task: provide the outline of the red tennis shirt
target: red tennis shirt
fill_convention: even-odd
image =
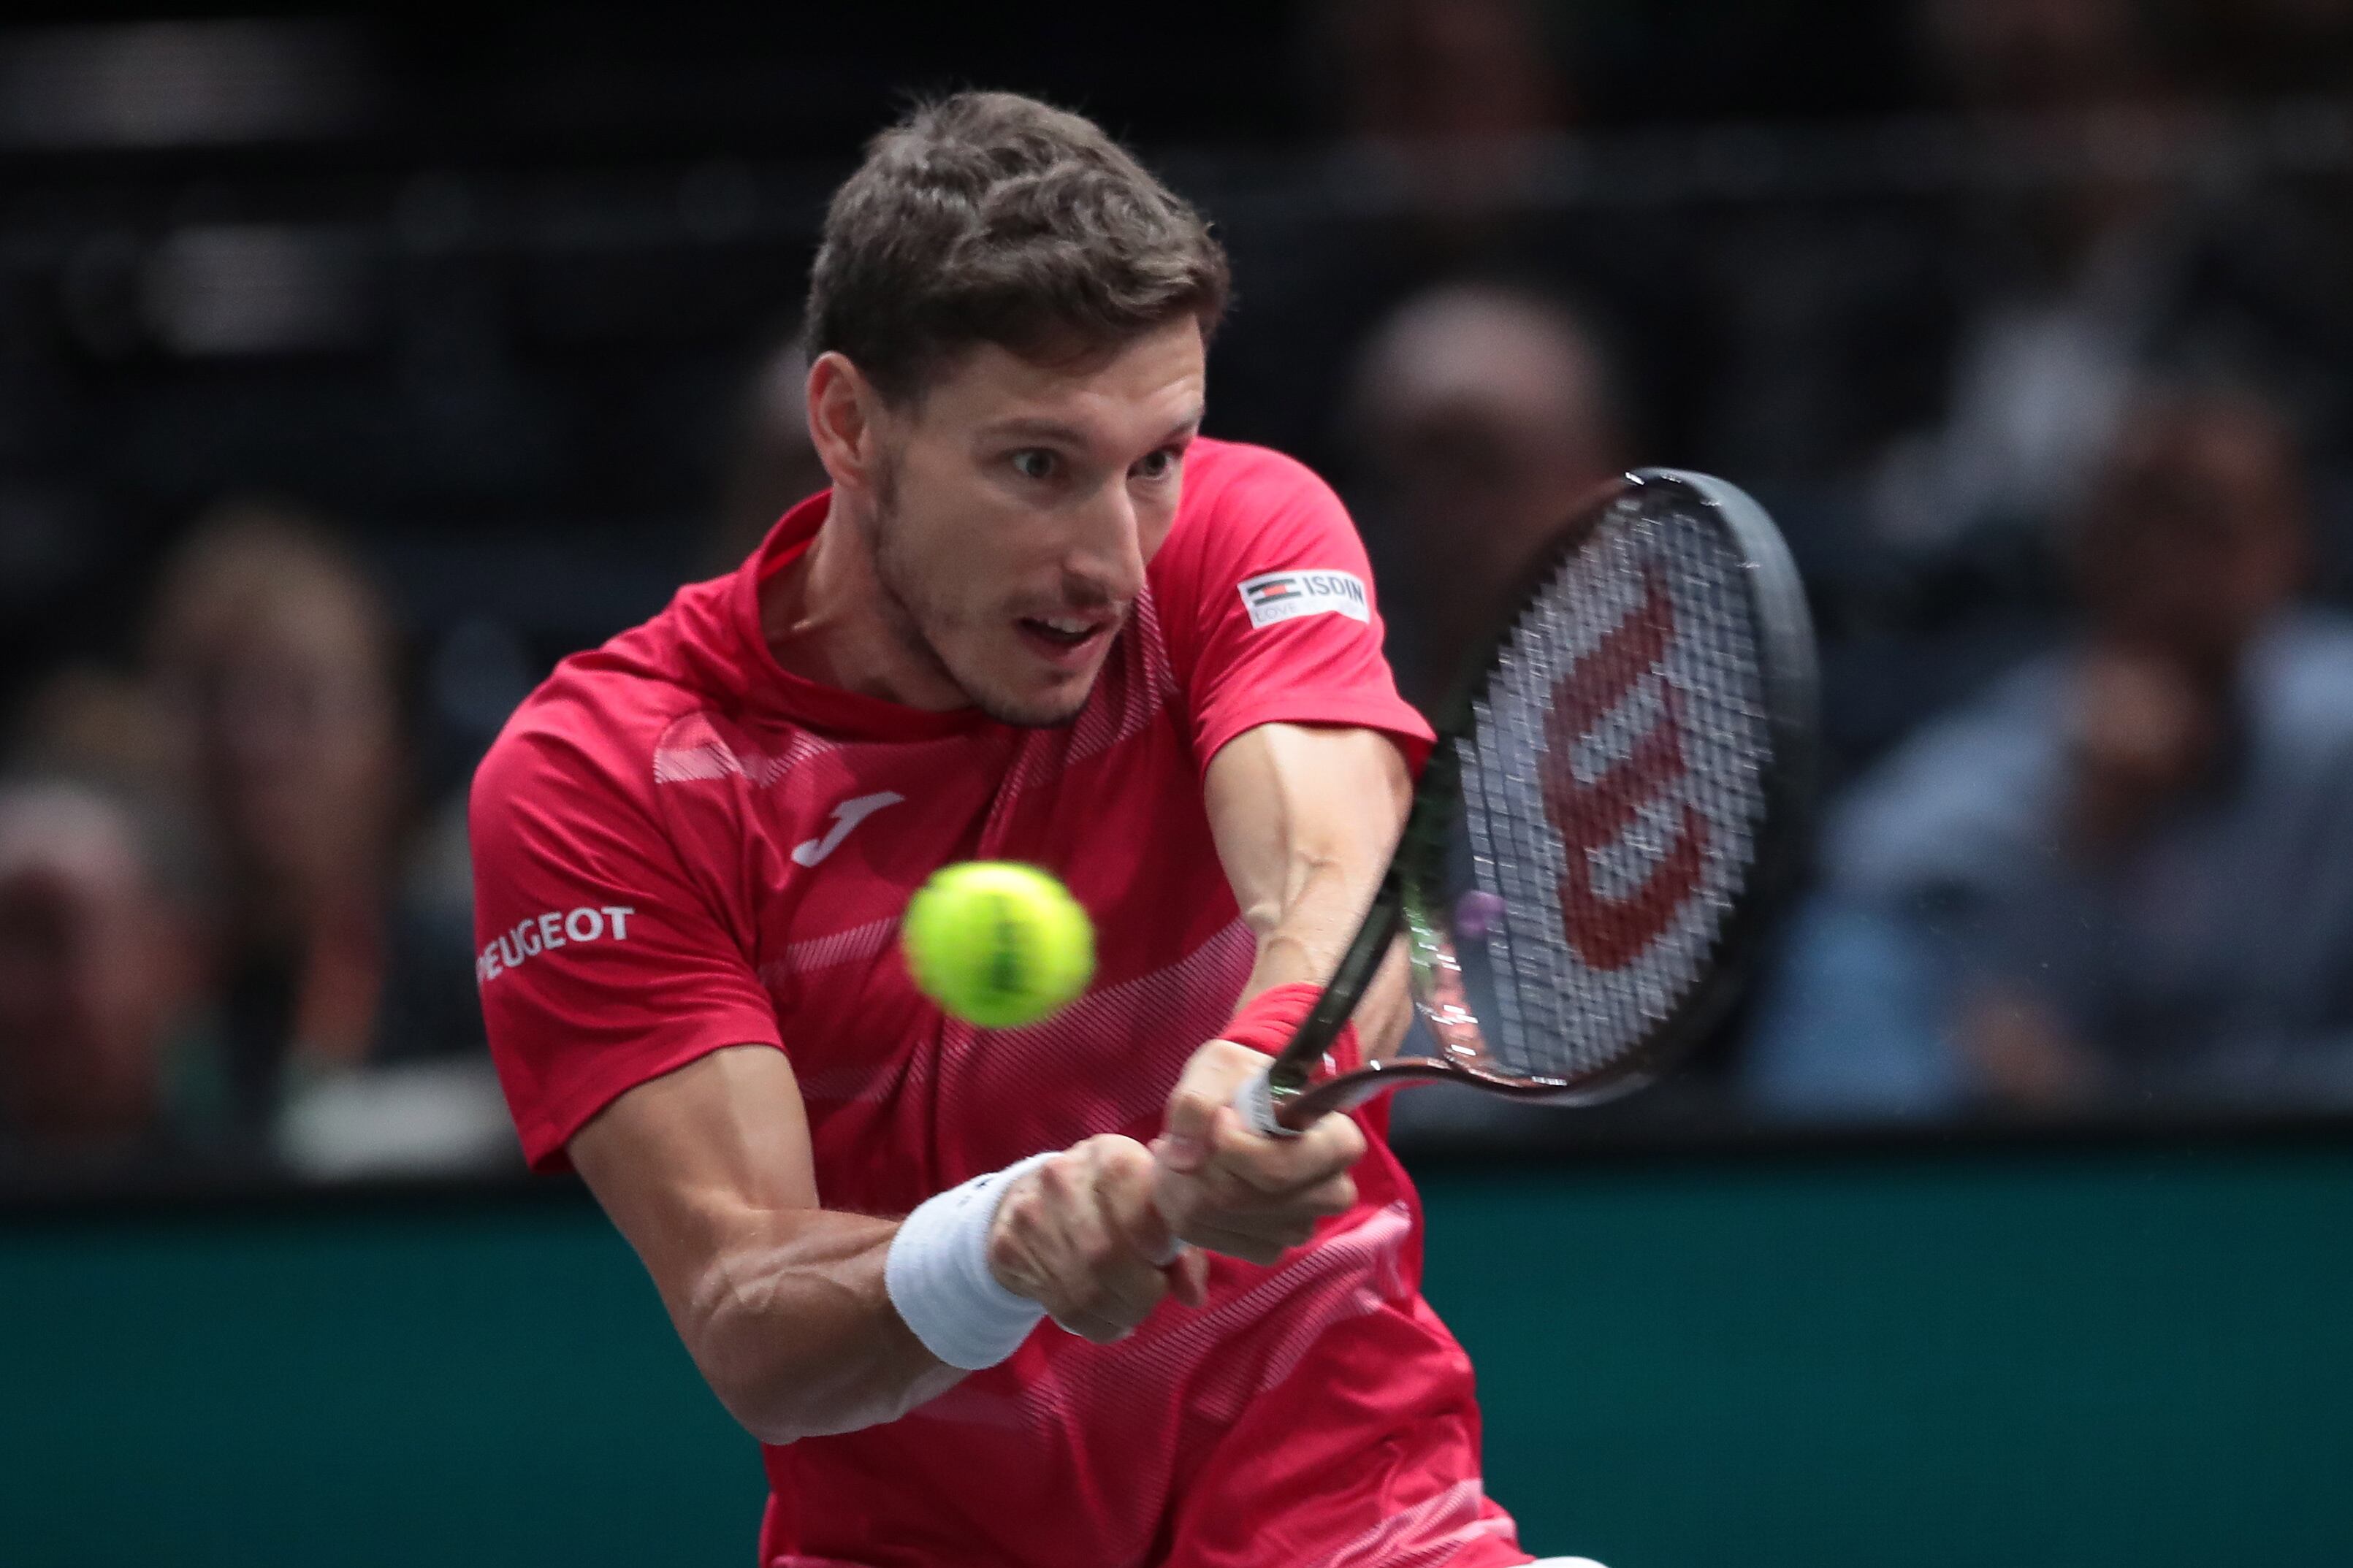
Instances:
[[[1010,728],[974,711],[926,712],[797,679],[776,665],[761,633],[761,584],[798,561],[828,515],[824,495],[795,507],[736,574],[684,588],[655,619],[562,665],[513,716],[476,775],[471,802],[480,991],[495,1060],[529,1159],[560,1168],[567,1139],[618,1094],[720,1047],[756,1043],[788,1053],[807,1106],[820,1199],[834,1209],[895,1215],[969,1177],[1105,1131],[1151,1139],[1182,1064],[1229,1017],[1255,953],[1208,830],[1202,773],[1226,742],[1269,721],[1356,725],[1388,731],[1419,761],[1430,732],[1393,689],[1362,548],[1337,498],[1301,465],[1268,450],[1201,439],[1189,448],[1179,511],[1079,719],[1061,729]],[[765,1568],[1076,1568],[1525,1563],[1507,1516],[1482,1495],[1470,1364],[1419,1296],[1419,1209],[1374,1119],[1357,1205],[1271,1269],[1215,1258],[1205,1307],[1166,1303],[1132,1337],[1100,1348],[1046,1323],[1014,1356],[890,1424],[765,1450],[773,1491],[761,1551]],[[907,899],[934,868],[966,858],[1026,860],[1060,875],[1096,922],[1099,971],[1086,996],[1044,1024],[991,1032],[948,1019],[913,988],[896,941]]]

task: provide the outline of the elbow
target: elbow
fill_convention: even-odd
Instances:
[[[849,1426],[830,1426],[813,1418],[812,1414],[790,1404],[754,1399],[732,1399],[723,1394],[722,1404],[741,1426],[764,1447],[784,1447],[806,1436],[826,1436],[829,1431],[856,1429]]]
[[[798,1350],[790,1335],[776,1332],[776,1320],[730,1296],[700,1314],[687,1336],[687,1350],[720,1403],[743,1428],[770,1447],[864,1426],[863,1420],[842,1420],[840,1377]]]
[[[810,1421],[803,1412],[790,1406],[742,1398],[733,1398],[722,1393],[722,1405],[744,1430],[764,1447],[784,1447],[804,1436],[823,1435],[821,1427]]]
[[[808,1377],[769,1323],[764,1325],[731,1298],[698,1313],[691,1325],[681,1324],[686,1347],[709,1386],[731,1416],[764,1445],[779,1446],[816,1434]]]
[[[922,1403],[944,1392],[963,1375],[948,1368],[904,1387],[849,1385],[839,1378],[826,1385],[817,1384],[801,1367],[780,1378],[744,1381],[725,1389],[714,1379],[712,1384],[724,1409],[764,1446],[781,1447],[803,1438],[844,1434],[894,1421]]]

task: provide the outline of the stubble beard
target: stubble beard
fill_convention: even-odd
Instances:
[[[903,649],[955,686],[978,710],[996,722],[1020,728],[1049,729],[1068,727],[1076,721],[1092,688],[1067,710],[1041,710],[985,689],[954,668],[942,652],[938,634],[955,628],[960,617],[930,596],[898,525],[896,470],[895,464],[884,467],[877,484],[875,507],[868,523],[868,538],[885,623]]]

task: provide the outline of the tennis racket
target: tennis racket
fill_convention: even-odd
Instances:
[[[1556,536],[1448,705],[1394,858],[1363,922],[1317,1003],[1284,1049],[1236,1100],[1247,1122],[1262,1132],[1290,1132],[1396,1086],[1451,1081],[1511,1096],[1590,1103],[1648,1083],[1717,1020],[1737,992],[1769,901],[1794,860],[1813,767],[1816,678],[1811,630],[1800,584],[1785,544],[1763,509],[1733,484],[1701,474],[1646,468],[1614,482]],[[1401,931],[1407,945],[1414,1001],[1437,1048],[1335,1072],[1325,1056]]]

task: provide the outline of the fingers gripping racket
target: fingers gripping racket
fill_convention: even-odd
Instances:
[[[1375,901],[1317,1004],[1282,1051],[1236,1102],[1258,1131],[1290,1132],[1395,1086],[1451,1080],[1512,1096],[1592,1102],[1641,1086],[1711,1026],[1736,993],[1767,905],[1792,859],[1813,763],[1816,679],[1810,621],[1788,549],[1762,508],[1731,483],[1699,474],[1649,468],[1618,480],[1554,538],[1493,639],[1465,668]],[[1437,1048],[1333,1073],[1324,1056],[1402,931],[1415,1002]]]

